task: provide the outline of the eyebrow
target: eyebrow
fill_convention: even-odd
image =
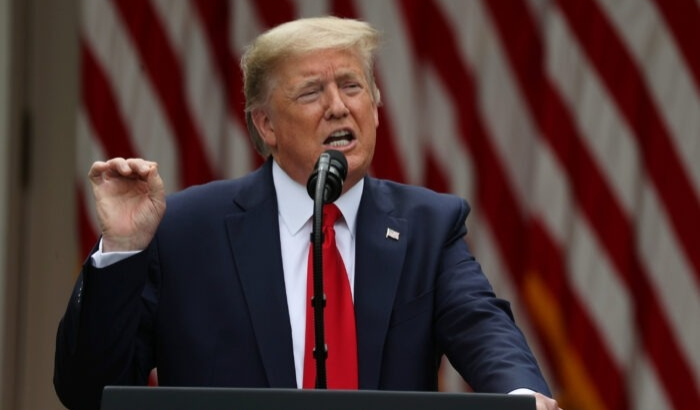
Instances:
[[[335,81],[341,81],[351,79],[362,79],[364,75],[353,70],[347,69],[338,69],[333,79]],[[315,74],[311,74],[300,83],[300,88],[310,85],[314,85],[322,82],[321,76]]]
[[[305,79],[300,83],[292,87],[291,90],[295,92],[310,87],[316,86],[324,82],[320,76],[312,76],[312,77]],[[349,71],[341,72],[333,78],[333,81],[340,82],[351,80],[358,80],[358,81],[363,79],[363,75],[359,74],[354,71]]]
[[[295,85],[291,88],[296,91],[311,87],[316,86],[322,83],[323,82],[320,77],[316,76],[317,77],[312,77],[304,80],[300,83],[297,85]]]

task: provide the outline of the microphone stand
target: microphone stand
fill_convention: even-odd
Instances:
[[[324,327],[324,309],[326,305],[326,296],[323,289],[323,253],[322,249],[324,240],[323,235],[323,206],[328,203],[332,203],[341,195],[343,182],[347,174],[347,160],[341,152],[334,150],[328,150],[320,156],[313,172],[307,183],[307,191],[314,201],[313,226],[311,237],[313,253],[313,295],[310,303],[314,310],[314,316],[315,346],[313,350],[313,355],[316,362],[316,389],[327,389],[326,361],[328,356],[328,348],[325,342]]]
[[[322,230],[323,224],[323,215],[324,193],[328,169],[328,164],[321,161],[319,165],[315,189],[312,236],[313,256],[313,295],[311,300],[311,304],[314,309],[315,348],[313,350],[313,355],[316,362],[316,389],[327,389],[326,364],[328,353],[327,345],[325,344],[324,311],[326,303],[326,296],[323,290],[323,263],[322,248],[324,239]]]

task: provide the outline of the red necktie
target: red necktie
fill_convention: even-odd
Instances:
[[[347,274],[342,258],[336,246],[335,238],[334,223],[341,215],[337,207],[333,204],[323,206],[323,234],[324,240],[322,248],[323,256],[323,281],[326,298],[326,306],[324,311],[325,323],[325,341],[328,348],[328,355],[326,363],[327,389],[358,389],[357,350],[354,307]],[[314,326],[314,311],[310,301],[313,294],[313,246],[311,246],[309,254],[307,278],[307,303],[303,388],[314,388],[316,384],[316,363],[313,357],[314,339],[315,335]]]

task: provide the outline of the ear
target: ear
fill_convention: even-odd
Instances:
[[[379,89],[376,89],[376,100],[373,100],[373,112],[375,123],[375,128],[378,128],[379,124],[379,116],[378,111],[381,100],[381,96],[380,91]]]
[[[268,147],[273,150],[276,145],[276,136],[273,123],[270,117],[266,111],[262,108],[259,108],[252,111],[251,115],[253,123],[264,142]]]
[[[379,124],[379,117],[378,112],[378,108],[375,104],[374,108],[374,112],[375,128],[378,128]]]

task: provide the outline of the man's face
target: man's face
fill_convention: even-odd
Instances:
[[[349,189],[366,174],[374,153],[378,115],[377,107],[371,96],[371,92],[360,57],[353,50],[323,50],[289,58],[280,64],[273,77],[271,95],[268,105],[253,112],[253,119],[260,134],[271,150],[273,156],[283,170],[298,183],[305,185],[320,154],[329,149],[338,150],[346,156],[349,168],[344,190]]]

